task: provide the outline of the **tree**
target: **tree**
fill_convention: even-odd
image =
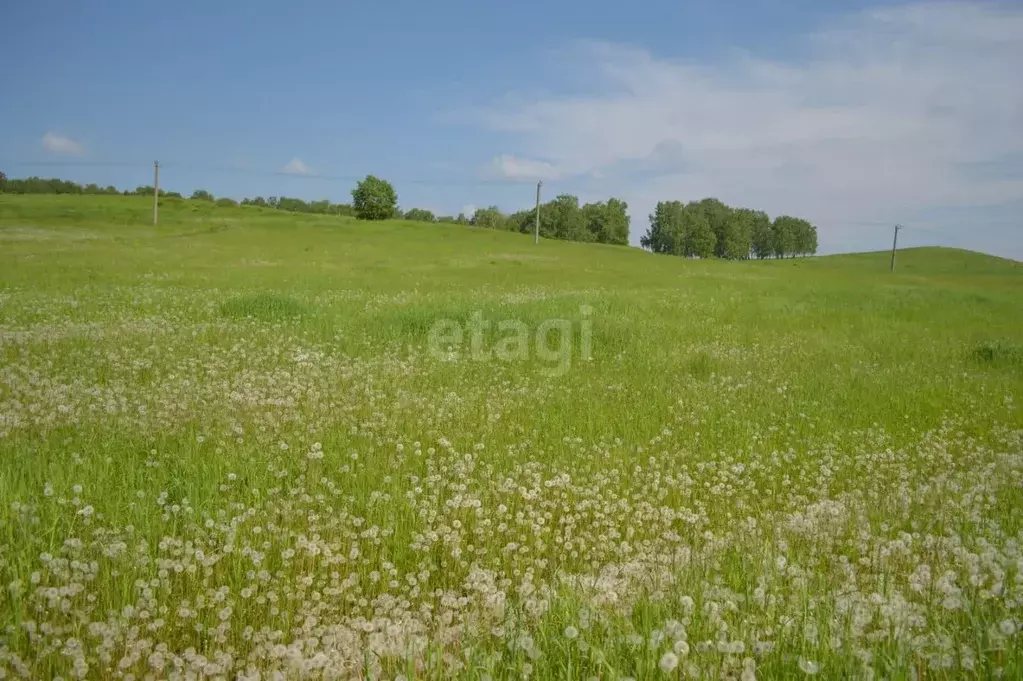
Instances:
[[[561,194],[554,199],[542,205],[540,212],[540,235],[549,238],[578,241],[589,241],[593,240],[589,232],[586,228],[586,221],[580,209],[578,198],[568,194]]]
[[[681,248],[683,256],[692,257],[708,258],[714,256],[717,239],[706,214],[698,208],[694,210],[692,206],[688,206],[683,211]]]
[[[212,202],[214,201],[214,197],[209,191],[202,189],[196,189],[192,194],[190,198],[194,200],[200,200]]]
[[[0,192],[4,192],[7,184],[7,175],[2,171],[0,171]]]
[[[392,218],[396,212],[398,198],[395,190],[389,182],[368,174],[352,191],[354,212],[357,218],[367,220],[382,220]]]
[[[641,245],[655,253],[681,255],[684,205],[679,201],[661,201],[656,205],[654,213],[649,216],[650,226],[647,232],[641,239]]]
[[[804,255],[816,255],[818,248],[818,234],[816,226],[810,224],[809,228],[809,232],[806,238],[805,245]]]
[[[404,219],[406,220],[422,222],[435,222],[435,215],[429,210],[416,208],[413,208],[404,213]]]
[[[717,234],[716,254],[720,257],[728,259],[749,259],[751,250],[753,229],[757,218],[757,212],[749,209],[739,208],[729,210],[728,219]]]
[[[790,216],[777,216],[773,222],[772,227],[773,250],[776,257],[794,256],[797,251],[797,242],[800,225],[801,220]]]
[[[715,238],[715,250],[714,254],[718,257],[725,257],[723,250],[724,246],[731,241],[726,234],[735,225],[731,222],[732,210],[726,204],[715,198],[706,198],[696,202],[690,202],[687,206],[687,210],[702,217],[707,223]]]
[[[769,258],[774,252],[773,239],[773,233],[770,219],[767,214],[761,211],[755,211],[754,214],[751,232],[751,246],[753,255],[759,259]]]
[[[817,233],[816,228],[809,222],[803,219],[794,219],[793,228],[795,235],[795,243],[794,254],[804,255],[815,254],[817,250]]]
[[[627,213],[627,203],[618,199],[612,198],[605,202],[593,203],[584,205],[582,211],[585,226],[592,240],[602,243],[627,245],[629,236],[629,217]]]
[[[469,222],[472,226],[495,229],[499,229],[506,219],[497,206],[492,206],[488,208],[476,210]]]
[[[525,209],[517,212],[507,217],[501,228],[511,231],[532,234],[535,228],[536,214],[535,209]]]
[[[237,206],[237,202],[233,199],[227,197],[223,197],[215,200],[215,205],[224,207]]]
[[[309,206],[304,200],[296,198],[281,196],[277,201],[277,208],[284,211],[305,213],[309,212]]]

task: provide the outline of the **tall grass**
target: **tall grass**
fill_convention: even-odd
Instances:
[[[144,198],[0,197],[0,616],[0,672],[12,678],[785,678],[908,678],[1019,677],[1023,590],[1023,418],[1020,411],[1023,274],[1014,262],[943,248],[904,251],[892,276],[884,254],[741,263],[684,261],[626,249],[553,242],[456,226],[358,221],[166,201],[155,229]],[[466,325],[478,315],[493,324],[480,341],[493,348],[499,320],[520,320],[532,333],[547,319],[579,320],[582,305],[592,308],[592,359],[576,354],[561,377],[537,351],[513,362],[430,348],[431,329],[439,318]]]

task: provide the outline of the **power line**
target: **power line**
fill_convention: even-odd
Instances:
[[[271,177],[284,177],[304,181],[357,182],[364,179],[365,175],[340,175],[311,173],[307,174],[276,170],[169,161],[160,163],[160,168],[249,175]],[[394,184],[461,187],[468,186],[519,186],[532,184],[533,178],[445,178],[441,179],[397,177],[388,179]],[[5,162],[8,167],[128,167],[145,168],[149,163],[118,161],[64,161],[33,161]]]
[[[141,163],[121,161],[78,161],[65,160],[61,161],[26,161],[2,162],[5,167],[145,167],[146,163]]]

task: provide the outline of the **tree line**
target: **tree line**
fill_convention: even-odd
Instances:
[[[626,202],[613,198],[605,202],[592,203],[581,206],[577,197],[565,193],[540,206],[539,219],[534,207],[505,215],[495,206],[476,210],[470,218],[464,215],[435,217],[430,210],[415,208],[402,212],[397,203],[397,195],[392,185],[385,180],[369,175],[358,183],[352,194],[352,209],[355,217],[362,219],[384,219],[401,218],[423,222],[448,222],[522,233],[531,233],[538,227],[540,235],[546,238],[627,245],[629,234],[629,219]]]
[[[772,221],[764,211],[731,207],[712,197],[684,204],[680,201],[660,201],[649,218],[650,226],[640,243],[652,252],[687,257],[737,259],[780,257],[791,257],[816,253],[818,244],[816,227],[806,220],[789,216],[778,216]]]
[[[58,194],[93,195],[152,196],[155,188],[149,185],[141,185],[132,190],[120,190],[111,184],[105,187],[92,183],[83,185],[72,181],[34,176],[23,178],[10,178],[0,170],[0,192],[15,194]],[[353,206],[346,204],[334,204],[327,200],[308,202],[295,198],[272,196],[268,198],[259,197],[242,199],[241,205],[254,205],[295,212],[347,215],[354,215]],[[225,206],[236,206],[240,203],[232,198],[224,197],[217,198],[206,189],[198,189],[193,192],[189,198]],[[181,193],[162,189],[159,193],[160,197],[175,198],[183,198]]]
[[[352,203],[334,203],[328,200],[311,201],[281,196],[243,198],[239,204],[300,213],[339,215],[368,220],[401,219],[412,221],[459,224],[524,233],[533,233],[536,223],[535,207],[505,215],[495,206],[477,210],[470,217],[463,214],[438,216],[429,210],[420,208],[400,209],[393,184],[369,174],[352,189]],[[541,205],[539,230],[542,237],[548,238],[624,245],[628,243],[629,223],[626,202],[616,199],[580,206],[578,198],[564,194]],[[38,178],[10,179],[0,172],[0,191],[18,194],[88,194],[153,196],[153,186],[140,186],[133,190],[120,191],[112,186],[82,185],[66,180]],[[233,199],[225,197],[217,198],[207,189],[196,189],[189,198],[225,206],[240,205]],[[160,197],[182,198],[180,193],[161,190]]]
[[[764,211],[731,207],[713,197],[691,202],[661,201],[649,217],[650,225],[640,244],[653,252],[686,257],[740,259],[797,256],[817,253],[817,228],[804,219],[780,215],[772,221]],[[493,206],[476,210],[473,215],[437,216],[427,209],[413,208],[403,211],[398,205],[397,193],[390,182],[369,174],[352,189],[352,203],[333,203],[328,200],[311,201],[281,196],[245,198],[240,204],[291,212],[348,216],[366,220],[403,219],[412,221],[462,224],[521,233],[531,233],[538,227],[535,207],[508,214]],[[545,238],[624,245],[629,244],[629,220],[627,203],[617,198],[581,205],[577,196],[561,194],[540,206],[539,233]],[[0,191],[18,194],[50,194],[153,195],[153,186],[140,186],[133,190],[118,191],[114,186],[82,185],[64,180],[35,177],[10,179],[0,171]],[[192,192],[190,199],[224,205],[239,205],[233,199],[215,196],[204,188]],[[161,196],[181,198],[181,194],[161,190]]]
[[[606,201],[580,205],[578,198],[566,193],[540,205],[539,220],[539,234],[544,238],[623,245],[628,245],[630,219],[627,212],[627,202],[612,197]],[[469,222],[473,226],[532,234],[537,229],[537,215],[534,207],[506,215],[495,206],[476,210]]]
[[[71,181],[54,178],[44,178],[33,176],[25,178],[8,178],[5,173],[0,172],[0,191],[12,194],[62,194],[97,195],[152,196],[154,190],[153,186],[140,186],[132,190],[119,190],[111,184],[104,187],[93,183],[82,185]],[[182,198],[181,193],[160,190],[160,196]]]

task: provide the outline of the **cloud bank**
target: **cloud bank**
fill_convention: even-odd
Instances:
[[[741,52],[726,60],[708,63],[660,58],[640,48],[604,43],[580,43],[566,57],[583,82],[598,84],[583,96],[546,96],[495,105],[482,113],[482,124],[517,140],[516,153],[498,156],[492,166],[506,178],[570,179],[599,191],[606,189],[630,201],[634,242],[646,228],[646,215],[658,199],[717,197],[727,202],[806,217],[820,226],[823,251],[884,247],[872,239],[896,221],[921,230],[944,230],[954,238],[991,227],[981,246],[996,251],[1005,239],[1008,254],[1023,257],[1023,234],[1007,215],[1023,206],[1023,94],[1019,74],[1023,58],[1023,7],[956,2],[917,4],[858,12],[796,42],[801,59],[781,62]]]

